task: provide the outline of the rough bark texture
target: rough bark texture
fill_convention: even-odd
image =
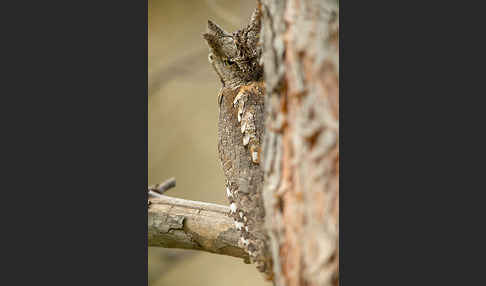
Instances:
[[[199,250],[220,254],[243,258],[246,262],[250,262],[248,255],[244,249],[238,245],[240,237],[239,231],[234,226],[233,220],[228,216],[229,208],[225,206],[208,203],[199,202],[163,196],[156,198],[151,198],[148,213],[148,246],[153,246],[169,248],[177,248]]]
[[[334,0],[289,0],[281,1],[263,0],[263,56],[266,90],[265,107],[268,114],[263,153],[263,164],[265,175],[264,194],[266,221],[273,257],[275,284],[288,286],[307,285],[338,285],[339,183],[339,139],[338,44],[338,2]]]

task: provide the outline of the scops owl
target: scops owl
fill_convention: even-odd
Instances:
[[[230,216],[235,220],[235,226],[241,233],[240,244],[249,254],[251,262],[270,280],[272,274],[271,257],[268,253],[267,239],[264,230],[264,209],[262,197],[263,175],[260,163],[264,126],[264,97],[263,66],[260,62],[261,50],[259,43],[259,37],[261,26],[261,12],[258,8],[253,14],[248,26],[231,34],[225,31],[216,24],[209,20],[207,32],[203,36],[209,47],[209,54],[208,58],[221,82],[222,86],[218,96],[219,111],[218,134],[218,152],[226,180],[226,194],[230,204]]]

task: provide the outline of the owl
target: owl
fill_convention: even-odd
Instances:
[[[233,33],[226,32],[221,27],[209,20],[207,30],[203,35],[209,47],[209,53],[208,60],[213,67],[222,85],[221,89],[218,95],[219,115],[218,130],[218,153],[226,181],[225,191],[230,204],[230,210],[229,214],[234,220],[236,229],[241,232],[240,244],[249,254],[251,262],[255,264],[258,270],[264,273],[267,279],[271,279],[272,267],[264,227],[264,210],[262,194],[263,180],[263,171],[260,165],[261,150],[264,128],[264,96],[263,67],[260,63],[261,51],[259,44],[259,38],[261,26],[261,12],[258,8],[253,14],[248,26]]]

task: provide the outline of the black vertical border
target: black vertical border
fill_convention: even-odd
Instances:
[[[437,170],[454,166],[452,162],[430,156],[448,144],[449,138],[433,141],[434,134],[443,126],[435,122],[439,113],[458,109],[444,106],[445,98],[451,95],[450,87],[458,83],[458,76],[450,80],[443,74],[452,72],[450,55],[464,55],[468,52],[449,49],[457,42],[448,40],[454,34],[466,39],[467,27],[458,28],[463,22],[460,16],[477,20],[466,13],[459,13],[457,5],[452,5],[451,11],[444,11],[447,5],[439,6],[423,2],[419,6],[411,2],[375,1],[339,1],[340,11],[340,285],[439,285],[438,280],[446,280],[446,285],[463,284],[469,275],[457,275],[459,268],[452,263],[465,263],[465,258],[455,260],[448,256],[452,247],[467,245],[450,239],[453,235],[450,214],[456,219],[458,203],[446,204],[444,195],[457,173],[433,175]],[[442,34],[448,34],[441,42],[433,43]],[[446,225],[441,234],[433,235],[442,225]],[[459,15],[452,21],[449,15]],[[448,210],[437,213],[446,206]],[[460,74],[468,69],[460,68]],[[441,99],[430,99],[438,95]],[[453,276],[458,282],[452,283]],[[457,30],[462,33],[450,33]]]
[[[2,86],[4,96],[1,104],[3,121],[9,127],[2,130],[3,156],[3,211],[10,207],[1,217],[6,221],[2,236],[5,251],[2,256],[8,264],[3,272],[4,284],[28,285],[26,279],[33,279],[35,284],[58,285],[147,285],[147,199],[146,195],[147,175],[147,50],[148,44],[147,1],[50,1],[28,3],[24,2],[6,3],[2,10],[8,32],[2,34],[2,47],[9,49],[3,53],[2,66],[5,70]]]
[[[4,230],[3,239],[11,238],[5,245],[13,254],[3,254],[9,265],[2,278],[9,280],[3,284],[29,284],[23,281],[31,278],[37,283],[52,285],[147,285],[147,159],[147,64],[148,44],[147,1],[92,1],[70,2],[18,2],[19,6],[1,9],[14,19],[7,20],[9,33],[2,38],[5,47],[11,47],[3,64],[6,68],[11,60],[11,69],[1,87],[11,86],[2,103],[2,110],[12,112],[4,121],[12,128],[2,133],[3,142],[12,141],[11,145],[3,149],[11,158],[3,157],[3,163],[10,167],[3,177],[4,181],[11,180],[15,188],[10,188],[8,194],[17,198],[3,198],[4,205],[14,208],[4,217],[13,228]]]

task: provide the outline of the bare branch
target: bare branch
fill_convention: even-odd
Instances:
[[[226,255],[243,258],[248,263],[249,259],[248,254],[238,244],[240,236],[239,232],[235,228],[233,220],[227,216],[229,208],[225,206],[216,204],[193,201],[170,197],[163,195],[157,195],[155,199],[150,199],[150,203],[148,211],[148,246],[200,250],[218,254]]]

